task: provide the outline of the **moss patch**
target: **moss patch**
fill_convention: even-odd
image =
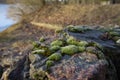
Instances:
[[[79,50],[79,48],[77,46],[73,45],[69,45],[61,48],[61,53],[69,55],[72,55],[78,52]]]
[[[49,60],[45,62],[47,63],[46,64],[47,68],[51,67],[52,65],[53,67],[54,61],[50,60]]]
[[[62,56],[60,53],[55,53],[51,55],[47,58],[50,60],[58,61],[59,60],[63,57]]]
[[[78,43],[78,41],[73,37],[69,37],[67,40],[67,44],[72,45],[77,45]]]
[[[88,42],[86,41],[81,41],[77,44],[80,46],[87,46],[88,44]]]
[[[56,40],[52,42],[51,45],[52,46],[63,46],[63,41],[59,40]]]
[[[60,46],[51,46],[50,49],[51,52],[55,52],[59,50],[60,48]]]

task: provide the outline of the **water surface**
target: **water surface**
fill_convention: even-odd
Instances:
[[[4,30],[15,23],[16,22],[11,19],[7,17],[8,12],[8,8],[11,6],[7,4],[0,4],[0,32]]]

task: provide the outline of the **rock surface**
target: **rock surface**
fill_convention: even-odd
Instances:
[[[50,68],[50,72],[52,73],[48,74],[48,78],[51,80],[107,80],[107,77],[105,76],[107,73],[107,68],[108,66],[106,61],[104,60],[99,60],[95,54],[85,53],[81,53],[83,54],[77,54],[73,56],[68,60],[67,61],[63,61],[62,63],[57,65]]]
[[[111,61],[112,59],[113,64],[114,64],[117,71],[117,73],[120,80],[120,67],[119,62],[120,64],[120,57],[119,59],[120,55],[120,45],[118,44],[116,44],[119,42],[120,36],[120,27],[118,28],[106,28],[108,29],[104,28],[100,28],[88,30],[87,31],[83,33],[77,32],[77,33],[66,30],[66,32],[70,35],[74,37],[78,40],[84,40],[88,41],[92,42],[91,41],[99,43],[104,49],[104,54],[108,59],[109,57]],[[117,37],[117,39],[118,40],[114,40],[114,37]],[[80,26],[78,27],[82,27],[84,26]],[[115,34],[117,31],[117,35]],[[112,35],[109,34],[112,33]],[[114,35],[115,35],[116,36],[111,36]],[[117,43],[115,42],[117,41]],[[114,31],[114,34],[113,33]]]
[[[16,63],[14,67],[10,69],[9,74],[8,72],[7,79],[5,75],[5,79],[16,80],[63,80],[118,80],[117,78],[116,69],[119,77],[120,69],[119,61],[120,53],[120,46],[115,42],[118,40],[119,40],[119,36],[120,32],[115,29],[110,30],[110,32],[108,31],[104,31],[100,29],[94,29],[85,27],[77,26],[74,30],[74,28],[69,29],[72,31],[70,31],[66,29],[62,33],[62,35],[60,34],[58,39],[60,43],[56,42],[52,45],[50,44],[53,44],[51,40],[48,39],[47,41],[43,42],[44,43],[39,42],[39,45],[33,45],[35,46],[32,50],[34,51],[25,52],[29,55],[26,55],[23,57],[18,61]],[[71,37],[75,38],[73,39],[69,39],[68,36]],[[69,54],[65,51],[71,51]],[[75,46],[74,49],[69,49],[73,47],[74,46]],[[117,37],[117,40],[115,38],[115,40],[112,38]],[[63,49],[64,47],[64,51],[62,51]],[[69,46],[73,45],[72,46],[72,47]],[[42,51],[45,50],[44,52]],[[53,50],[55,51],[50,51]],[[57,49],[56,47],[57,45]],[[52,50],[51,48],[52,46]],[[54,46],[54,50],[53,48]]]

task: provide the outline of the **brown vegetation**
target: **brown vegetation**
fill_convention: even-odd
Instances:
[[[61,24],[65,26],[66,25],[72,24],[75,25],[83,25],[81,24],[88,25],[108,25],[112,24],[113,25],[117,24],[120,25],[120,7],[119,9],[120,5],[118,4],[114,4],[116,5],[61,5],[63,6],[59,5],[55,6],[56,5],[52,6],[46,6],[43,8],[38,12],[36,12],[35,16],[33,21],[38,22],[48,23],[53,24]]]

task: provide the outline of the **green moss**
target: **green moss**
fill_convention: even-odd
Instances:
[[[74,26],[74,25],[68,25],[67,28],[75,27]]]
[[[111,39],[116,42],[119,38],[120,40],[120,37],[116,36]]]
[[[39,40],[40,42],[44,42],[45,40],[44,36],[43,38],[42,36]]]
[[[53,67],[54,61],[50,60],[49,60],[45,62],[47,63],[46,64],[47,68],[51,67],[52,65]]]
[[[55,52],[59,50],[60,48],[60,46],[51,46],[50,49],[51,52]]]
[[[77,26],[79,27],[74,27],[74,29],[78,32],[84,32],[84,28],[82,27],[81,27]]]
[[[68,55],[72,55],[78,52],[79,50],[79,48],[77,46],[73,45],[69,45],[61,48],[61,53],[67,54]]]
[[[78,40],[77,42],[76,39],[73,37],[69,37],[67,40],[67,44],[72,45],[77,45],[78,44]]]
[[[70,25],[72,26],[68,26],[68,31],[73,32],[77,32],[75,33],[80,32],[82,33],[86,31],[91,30],[91,29],[86,26],[74,26]]]
[[[34,54],[40,54],[44,56],[48,56],[51,55],[51,51],[47,48],[40,48],[42,49],[38,49],[31,52]]]
[[[51,45],[52,46],[63,46],[64,45],[63,41],[59,40],[56,40],[52,42]]]
[[[81,41],[77,44],[80,46],[88,46],[88,42],[86,41]]]
[[[63,31],[61,29],[57,29],[56,31],[55,29],[55,33],[61,33]]]
[[[34,54],[44,54],[45,52],[45,50],[36,50],[31,52]]]
[[[33,73],[33,79],[36,80],[45,80],[45,78],[48,80],[46,73],[47,72],[41,71],[37,71]]]
[[[120,34],[117,32],[112,31],[114,32],[109,32],[109,33],[112,37],[115,36],[120,36]]]
[[[102,44],[101,46],[99,43],[93,42],[89,42],[89,43],[88,47],[89,46],[95,47],[101,50],[103,50]]]
[[[79,46],[79,52],[84,52],[85,51],[85,47],[84,46],[80,47],[82,46]]]
[[[58,61],[59,60],[63,57],[62,56],[60,53],[55,53],[51,55],[47,58],[50,60]]]
[[[71,32],[84,32],[84,28],[78,27],[77,27],[73,26],[75,27],[70,27],[67,29]]]
[[[106,27],[102,28],[100,28],[97,30],[104,32],[109,32],[114,31],[110,28]]]
[[[37,47],[35,48],[39,47],[39,44],[37,42],[32,42],[32,45],[35,47],[33,48]]]

